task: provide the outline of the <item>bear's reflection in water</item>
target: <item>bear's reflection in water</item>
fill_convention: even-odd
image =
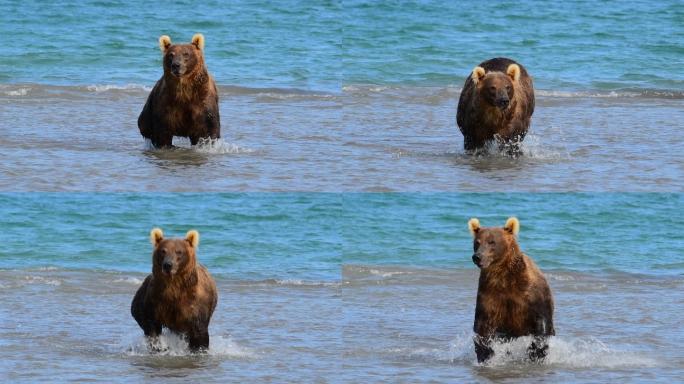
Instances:
[[[158,149],[148,149],[143,152],[145,158],[155,165],[165,169],[175,168],[179,166],[193,166],[198,167],[206,164],[209,160],[211,154],[198,151],[192,148],[182,147],[170,147],[172,148]]]

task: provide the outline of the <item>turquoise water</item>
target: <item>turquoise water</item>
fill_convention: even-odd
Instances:
[[[339,91],[342,86],[352,84],[462,85],[463,79],[477,63],[494,56],[511,56],[527,66],[539,88],[557,90],[649,90],[680,95],[684,89],[684,78],[680,66],[684,52],[684,5],[677,0],[655,2],[644,1],[616,2],[569,1],[552,3],[533,1],[503,1],[484,5],[477,2],[412,1],[380,2],[346,1],[221,2],[205,1],[200,4],[177,2],[163,5],[125,1],[111,2],[96,1],[47,3],[38,1],[5,1],[0,6],[0,35],[11,37],[3,40],[3,59],[0,63],[0,82],[7,83],[75,84],[132,84],[152,85],[161,72],[157,38],[168,33],[175,41],[188,41],[195,32],[205,33],[207,63],[219,84],[253,87],[277,87]]]
[[[479,217],[484,226],[501,226],[509,216],[517,216],[522,224],[520,239],[522,246],[544,269],[571,272],[629,273],[656,276],[681,276],[684,272],[684,243],[679,232],[684,223],[681,216],[671,213],[684,211],[683,194],[613,193],[506,194],[412,193],[369,194],[359,193],[285,193],[141,194],[30,193],[0,195],[0,226],[4,228],[3,267],[18,269],[48,267],[125,272],[145,272],[150,270],[149,230],[159,226],[170,236],[181,236],[193,227],[201,233],[200,259],[215,273],[238,279],[293,279],[336,282],[340,280],[341,266],[347,264],[372,264],[417,267],[472,269],[471,238],[466,226],[469,217]]]

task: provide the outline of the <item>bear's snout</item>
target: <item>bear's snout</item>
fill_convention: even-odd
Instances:
[[[478,254],[473,254],[472,259],[475,265],[481,268],[481,259]]]
[[[162,270],[166,273],[170,275],[173,269],[173,264],[171,261],[167,260],[165,260],[162,265]]]
[[[495,100],[496,106],[502,110],[506,109],[509,105],[510,101],[508,97],[499,97]]]
[[[177,76],[181,74],[181,64],[178,62],[172,62],[171,65],[171,70],[173,73],[173,74]]]

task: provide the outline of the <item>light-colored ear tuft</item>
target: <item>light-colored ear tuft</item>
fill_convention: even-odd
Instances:
[[[474,84],[478,84],[481,79],[485,76],[485,69],[482,67],[478,66],[473,69],[471,76],[472,80],[473,80]]]
[[[165,35],[161,35],[159,39],[159,45],[160,49],[162,52],[164,54],[171,44],[171,40],[169,36]]]
[[[151,230],[150,235],[150,240],[151,244],[155,247],[163,240],[163,233],[161,229],[159,228],[155,228]]]
[[[194,247],[192,248],[197,248],[199,244],[199,235],[198,231],[194,230],[189,230],[186,235],[186,240]]]
[[[205,39],[203,35],[204,34],[198,33],[194,35],[191,41],[191,43],[201,50],[204,50],[205,40]]]
[[[506,222],[504,229],[516,236],[519,232],[520,226],[518,219],[514,217],[510,217]]]
[[[470,230],[471,235],[475,236],[476,234],[480,229],[480,223],[478,219],[476,218],[471,218],[468,222],[469,232]]]
[[[521,71],[520,67],[516,64],[510,64],[508,67],[506,72],[509,77],[515,82],[519,82]]]

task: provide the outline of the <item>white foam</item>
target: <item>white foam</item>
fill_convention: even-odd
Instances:
[[[147,339],[141,335],[136,337],[133,341],[126,343],[128,345],[124,349],[124,353],[129,356],[192,356],[193,354],[190,350],[187,342],[184,337],[164,329],[154,344],[155,351],[150,350]],[[207,355],[211,356],[235,358],[244,358],[249,359],[256,358],[257,354],[249,348],[240,345],[230,337],[216,336],[211,335],[210,338],[210,346]]]

